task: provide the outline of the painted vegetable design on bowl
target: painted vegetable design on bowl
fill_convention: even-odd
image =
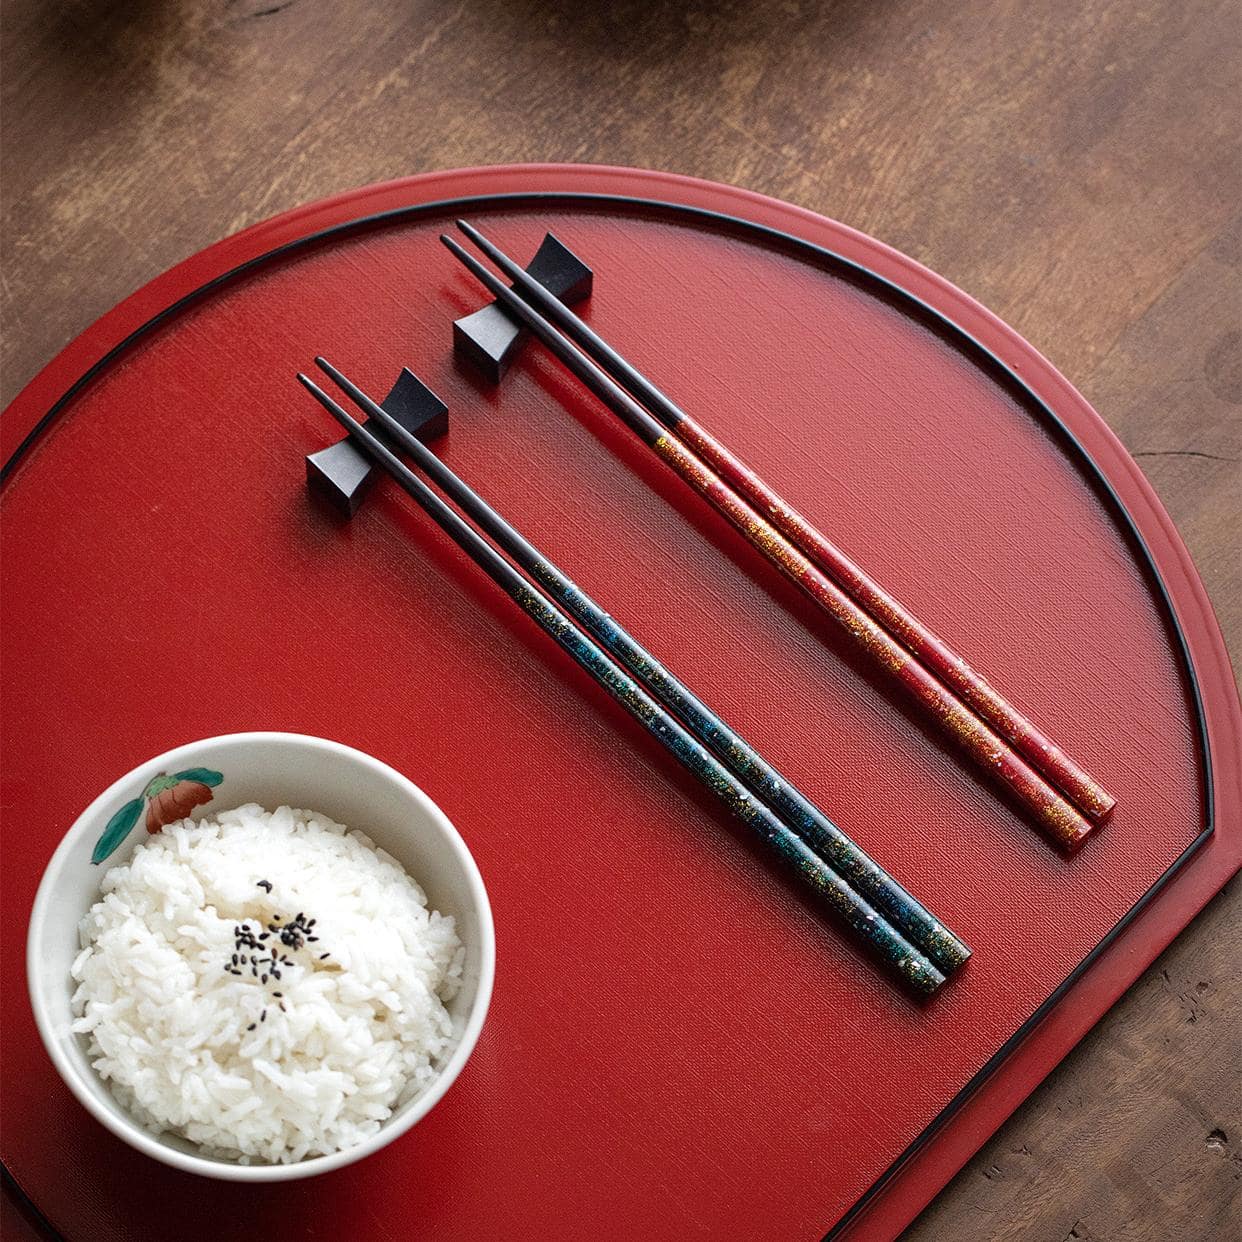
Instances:
[[[213,799],[212,790],[222,782],[223,774],[206,768],[192,768],[172,774],[160,773],[148,783],[141,796],[126,803],[109,820],[92,853],[91,864],[99,864],[115,852],[136,825],[145,805],[147,832],[154,834],[165,825],[185,818],[196,807]]]

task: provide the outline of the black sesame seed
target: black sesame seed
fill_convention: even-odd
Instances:
[[[253,1031],[256,1027],[257,1023],[252,1023],[247,1026],[246,1031]]]
[[[282,1012],[287,1012],[285,1005],[282,1000],[279,1007]]]
[[[329,957],[331,955],[326,952],[321,954],[319,960],[323,960]]]
[[[279,998],[283,996],[283,993],[279,991],[273,991],[273,996]]]
[[[264,1009],[261,1014],[260,1021],[261,1022],[265,1021],[267,1009]]]

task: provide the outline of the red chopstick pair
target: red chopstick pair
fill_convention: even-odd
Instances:
[[[955,653],[720,442],[681,409],[507,255],[463,220],[457,225],[515,283],[512,289],[449,238],[441,239],[474,276],[676,472],[740,529],[750,542],[817,601],[875,663],[891,672],[976,762],[999,777],[1025,805],[1043,831],[1070,853],[1113,813],[1114,799]]]

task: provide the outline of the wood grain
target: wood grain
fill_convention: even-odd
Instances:
[[[7,0],[3,7],[2,273],[0,386],[5,402],[59,348],[124,294],[218,237],[294,204],[364,183],[438,167],[531,160],[582,160],[675,169],[784,197],[881,237],[957,282],[1023,332],[1078,384],[1140,460],[1186,537],[1217,608],[1235,664],[1242,653],[1242,562],[1237,548],[1242,500],[1242,137],[1234,102],[1242,93],[1242,13],[1232,0],[941,4],[933,0],[654,4],[631,0],[595,7],[554,0],[463,0],[453,3],[304,0]],[[1242,1220],[1242,992],[1238,978],[1242,887],[1233,883],[938,1198],[908,1238],[1216,1239]]]

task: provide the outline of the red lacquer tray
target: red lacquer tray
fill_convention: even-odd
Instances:
[[[580,167],[530,167],[435,174],[363,190],[280,216],[191,258],[127,300],[65,349],[4,414],[5,729],[3,909],[3,1158],[18,1186],[71,1239],[196,1239],[235,1230],[271,1238],[891,1237],[919,1210],[1239,865],[1239,704],[1221,639],[1188,556],[1146,481],[1095,412],[1032,347],[946,282],[878,243],[804,210],[737,190],[655,173]],[[376,1157],[314,1181],[270,1188],[204,1182],[144,1160],[90,1121],[59,1082],[35,1035],[22,977],[25,924],[40,872],[66,826],[101,787],[145,757],[192,738],[253,727],[310,731],[366,749],[405,771],[443,805],[475,852],[495,905],[499,960],[493,1008],[474,1059],[430,1118]],[[414,510],[386,487],[345,527],[307,504],[302,457],[337,434],[292,379],[321,350],[378,393],[408,364],[449,402],[453,429],[438,450],[974,946],[964,975],[926,1009],[907,1002],[819,920],[695,785]],[[454,367],[449,324],[480,298],[435,237],[463,213],[524,259],[550,227],[597,272],[588,319],[864,564],[1118,796],[1115,820],[1067,863],[852,657],[816,610],[609,419],[548,356],[529,346],[498,390]]]

